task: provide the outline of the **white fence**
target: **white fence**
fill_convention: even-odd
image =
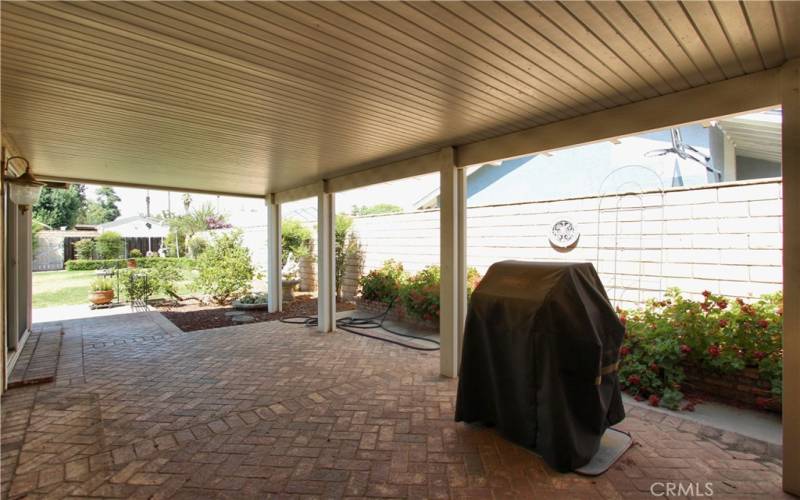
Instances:
[[[592,262],[597,268],[611,298],[620,303],[638,303],[650,297],[660,297],[667,287],[677,287],[692,295],[706,290],[734,297],[749,297],[780,290],[782,286],[782,220],[781,183],[778,178],[765,181],[726,183],[697,188],[679,188],[621,196],[593,197],[468,208],[468,263],[483,273],[492,263],[507,259]],[[439,263],[439,215],[437,210],[428,211],[356,218],[354,226],[365,253],[365,271],[378,267],[387,259],[399,260],[412,273],[427,265]],[[576,224],[581,235],[575,247],[567,251],[556,249],[549,243],[548,234],[553,222],[565,218]]]

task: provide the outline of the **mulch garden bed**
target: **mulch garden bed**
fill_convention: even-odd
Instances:
[[[224,314],[234,310],[232,306],[206,305],[199,305],[194,299],[173,304],[158,306],[158,311],[184,332],[216,328],[241,324],[234,321],[232,316]],[[315,316],[317,312],[317,299],[309,296],[296,296],[295,301],[284,303],[282,312],[268,312],[264,310],[247,310],[242,312],[254,318],[251,323],[271,321],[294,316]],[[337,311],[355,310],[355,304],[337,301]]]

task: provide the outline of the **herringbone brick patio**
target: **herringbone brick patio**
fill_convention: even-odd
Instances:
[[[635,445],[606,475],[596,478],[553,472],[536,456],[500,438],[493,430],[453,422],[456,381],[440,378],[436,353],[422,353],[344,333],[322,334],[300,327],[270,322],[182,334],[155,312],[62,323],[64,334],[56,382],[10,390],[2,399],[2,496],[14,498],[114,497],[119,498],[409,497],[420,498],[649,498],[653,482],[711,483],[716,496],[749,497],[782,497],[779,460],[734,449],[724,437],[713,439],[699,435],[696,424],[635,408],[620,427],[633,433]]]

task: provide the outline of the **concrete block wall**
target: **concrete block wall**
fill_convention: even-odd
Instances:
[[[492,263],[506,259],[591,262],[595,264],[611,298],[621,305],[633,305],[651,297],[660,297],[666,288],[676,286],[688,294],[697,295],[706,290],[734,297],[751,297],[782,290],[782,220],[781,183],[778,178],[760,181],[732,182],[694,188],[678,188],[620,196],[593,197],[468,208],[468,264],[483,273]],[[439,213],[432,210],[408,213],[355,218],[354,226],[364,253],[364,273],[381,266],[389,258],[402,262],[408,271],[415,272],[427,265],[439,263]],[[581,236],[575,247],[565,252],[551,246],[547,236],[552,223],[565,218],[577,224]]]

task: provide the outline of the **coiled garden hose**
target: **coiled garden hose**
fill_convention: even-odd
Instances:
[[[389,304],[384,312],[374,316],[362,318],[358,318],[351,316],[344,317],[336,319],[336,328],[353,334],[373,339],[379,340],[411,349],[421,351],[436,351],[440,349],[440,342],[436,340],[424,337],[407,334],[395,331],[383,325],[384,322],[396,299],[395,297]],[[368,334],[364,330],[379,329],[396,336],[434,344],[436,347],[424,347],[412,345],[401,341]],[[318,318],[315,316],[295,316],[293,317],[279,319],[282,323],[303,325],[307,327],[313,327],[318,325]]]

